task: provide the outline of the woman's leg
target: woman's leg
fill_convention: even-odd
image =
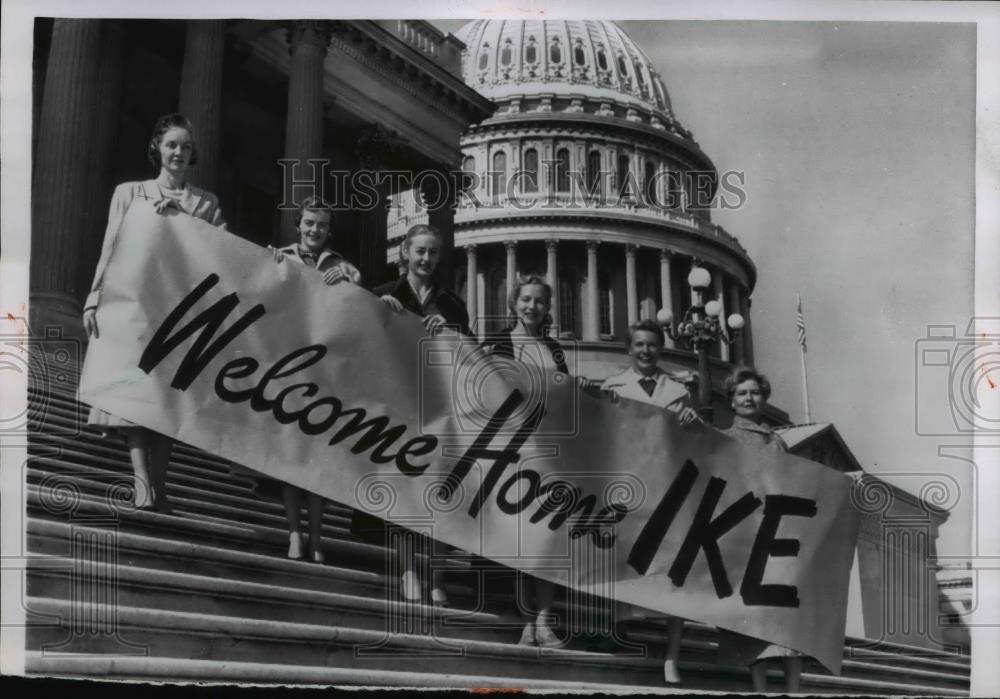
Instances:
[[[134,476],[134,504],[137,509],[151,509],[154,504],[153,485],[150,478],[149,469],[148,432],[140,428],[132,428],[124,430],[129,450]]]
[[[396,548],[397,569],[400,573],[400,594],[404,601],[413,602],[420,602],[422,598],[422,590],[419,576],[417,570],[414,534],[407,530],[397,531]]]
[[[532,582],[535,606],[537,613],[535,624],[535,639],[538,645],[550,647],[559,646],[563,644],[553,632],[551,626],[553,621],[552,616],[552,609],[555,590],[554,583],[533,577]]]
[[[309,493],[307,497],[309,522],[309,550],[311,558],[315,563],[322,563],[326,561],[322,550],[322,520],[324,508],[324,502],[321,496],[314,493]]]
[[[753,662],[750,666],[753,688],[755,693],[765,693],[767,690],[767,667],[768,661],[765,659]]]
[[[783,661],[785,676],[785,682],[786,692],[791,693],[798,693],[800,686],[800,678],[802,666],[802,657],[783,657]]]
[[[534,604],[532,579],[528,574],[515,569],[516,601],[520,614],[527,621],[518,644],[523,645],[535,645],[535,619],[537,612]]]
[[[667,683],[680,683],[679,669],[677,664],[679,659],[684,622],[682,618],[670,617],[667,621],[667,641],[664,666],[664,678]]]
[[[287,558],[298,560],[303,557],[303,548],[300,528],[301,500],[300,490],[296,487],[289,484],[282,484],[282,497],[285,509],[287,525],[289,533],[289,548],[287,554]]]
[[[151,431],[149,435],[150,447],[150,464],[149,473],[152,480],[154,502],[157,510],[163,512],[171,512],[166,487],[166,479],[173,443],[171,438]]]
[[[447,545],[437,540],[433,540],[431,544],[432,557],[431,574],[431,601],[434,606],[443,607],[449,607],[450,603],[447,596],[444,585],[445,575],[445,570],[441,567],[441,563],[446,556],[448,551]]]

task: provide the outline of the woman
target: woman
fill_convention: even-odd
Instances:
[[[780,437],[769,426],[762,422],[763,411],[772,390],[767,378],[752,368],[742,367],[736,369],[725,381],[726,394],[735,416],[733,423],[724,433],[740,442],[771,448],[786,453],[787,447]],[[720,660],[728,664],[749,665],[754,689],[758,693],[766,692],[768,658],[781,658],[784,668],[786,692],[793,693],[799,690],[802,661],[801,655],[790,649],[729,631],[721,631],[719,646]]]
[[[276,263],[288,259],[314,270],[320,274],[327,285],[335,285],[344,281],[360,285],[361,277],[360,272],[339,254],[327,247],[333,220],[333,209],[317,197],[310,196],[300,204],[294,221],[300,242],[281,248],[271,248]],[[321,541],[322,521],[324,502],[321,496],[303,490],[292,485],[261,476],[253,477],[258,494],[268,496],[280,488],[281,498],[285,508],[289,537],[288,559],[300,560],[304,557],[300,518],[303,500],[306,504],[309,524],[308,551],[309,559],[317,563],[325,562]]]
[[[563,349],[557,341],[546,334],[547,328],[551,322],[550,313],[552,294],[552,288],[539,275],[519,278],[509,295],[508,308],[514,320],[512,325],[484,342],[492,354],[509,357],[526,366],[541,371],[537,380],[546,381],[549,373],[569,374]],[[562,643],[553,632],[551,626],[551,611],[555,589],[554,583],[517,572],[519,605],[528,619],[518,644],[557,647]]]
[[[407,272],[397,280],[374,288],[373,292],[396,312],[410,311],[422,317],[425,329],[432,335],[446,328],[450,328],[468,336],[472,335],[464,302],[455,294],[441,287],[435,279],[434,273],[440,260],[441,234],[432,225],[417,224],[408,230],[399,250]],[[415,541],[421,541],[411,536],[399,537],[396,551],[399,568],[402,572],[400,583],[400,595],[405,602],[420,602],[423,597],[423,587],[417,571]],[[449,603],[444,587],[443,571],[436,569],[432,571],[431,601],[434,606],[447,607]],[[355,512],[354,531],[374,531],[382,528],[381,520]],[[434,556],[443,556],[446,550],[445,545],[435,540],[431,545]]]
[[[130,204],[138,198],[153,202],[157,213],[166,214],[171,211],[183,212],[224,228],[219,202],[215,195],[187,182],[186,176],[187,168],[198,161],[191,124],[183,115],[175,113],[163,116],[157,121],[147,148],[147,157],[158,173],[155,179],[120,184],[115,189],[110,208],[109,219],[93,283],[84,307],[83,322],[88,337],[99,338],[98,314],[105,271],[114,252],[120,225]],[[124,436],[128,444],[135,479],[134,504],[139,509],[155,509],[162,512],[170,512],[166,491],[166,473],[172,447],[171,439],[95,407],[91,409],[87,423],[102,428],[106,434],[117,432]]]
[[[655,405],[676,414],[680,425],[688,429],[699,429],[704,423],[691,405],[692,401],[684,384],[675,375],[661,369],[658,363],[665,341],[664,329],[653,320],[645,319],[627,327],[626,343],[630,366],[622,372],[606,379],[600,389],[612,396],[635,400]],[[667,638],[664,662],[664,681],[669,684],[680,683],[679,660],[684,624],[684,619],[669,615],[666,620]],[[621,618],[633,616],[642,617],[646,614],[634,606],[622,604],[618,607]]]

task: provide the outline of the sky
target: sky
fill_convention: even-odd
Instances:
[[[807,330],[807,364],[812,421],[833,423],[863,467],[914,494],[938,492],[952,515],[940,533],[939,554],[959,556],[969,553],[972,468],[969,461],[937,455],[940,446],[969,444],[967,438],[917,435],[917,420],[948,429],[947,383],[940,367],[917,367],[918,350],[927,346],[928,325],[955,326],[962,337],[973,314],[973,286],[976,30],[972,24],[841,22],[626,21],[619,22],[658,68],[677,116],[721,171],[744,171],[748,201],[740,209],[713,212],[713,220],[740,239],[759,269],[752,314],[756,362],[773,383],[772,403],[787,411],[794,422],[805,422],[800,357],[795,328],[796,294],[801,294]],[[456,31],[463,21],[436,22],[443,30]],[[933,347],[954,347],[955,343],[934,338]]]

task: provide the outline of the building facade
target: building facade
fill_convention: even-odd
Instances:
[[[356,173],[385,171],[450,173],[461,164],[460,135],[466,127],[492,113],[492,103],[465,84],[461,75],[461,42],[424,21],[398,20],[145,20],[39,18],[35,24],[32,237],[30,287],[33,326],[57,325],[70,335],[82,336],[81,309],[99,254],[113,188],[119,182],[156,176],[146,161],[146,146],[155,120],[162,114],[180,110],[193,122],[200,162],[190,172],[190,181],[218,194],[229,231],[261,245],[290,242],[295,236],[292,220],[295,203],[317,192],[339,208],[331,243],[361,268],[366,285],[385,281],[386,201],[400,181],[358,182]],[[447,207],[435,219],[450,241],[453,227]]]
[[[693,301],[686,279],[694,264],[709,269],[713,284],[706,295],[722,303],[723,317],[736,312],[749,319],[750,296],[756,281],[756,267],[737,239],[711,221],[711,206],[719,200],[720,177],[713,163],[673,113],[669,96],[655,67],[636,44],[612,21],[473,20],[456,33],[466,45],[462,66],[465,82],[497,105],[493,116],[467,128],[462,138],[462,168],[469,176],[455,215],[456,286],[481,334],[507,324],[506,298],[516,275],[539,274],[553,287],[552,330],[572,349],[580,374],[604,377],[622,365],[622,346],[628,325],[666,308],[678,319]],[[749,324],[741,334],[712,348],[713,383],[719,383],[734,363],[753,363],[752,333]],[[390,217],[388,263],[397,259],[399,242],[415,212],[403,210]],[[694,369],[693,354],[675,350],[669,342],[663,365],[669,369]]]

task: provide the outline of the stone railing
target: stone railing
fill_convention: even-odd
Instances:
[[[376,23],[397,36],[407,43],[428,56],[436,63],[449,72],[457,76],[461,76],[461,53],[464,47],[462,42],[452,35],[443,33],[427,21],[419,20],[376,20]]]

